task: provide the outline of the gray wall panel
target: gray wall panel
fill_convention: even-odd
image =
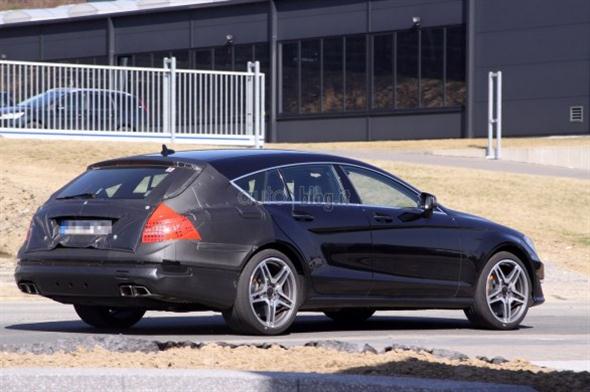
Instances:
[[[494,70],[503,70],[503,114],[504,134],[510,136],[561,134],[574,133],[590,133],[587,114],[590,110],[590,2],[586,0],[521,0],[517,1],[497,0],[476,3],[476,37],[475,114],[476,136],[485,136],[487,131],[487,72]],[[585,123],[569,123],[569,108],[574,105],[584,105]]]
[[[458,112],[447,113],[385,116],[345,118],[293,120],[280,120],[277,125],[279,142],[315,142],[350,141],[439,138],[461,137],[462,113]],[[369,132],[366,126],[370,125],[370,140],[367,136]]]
[[[588,109],[590,102],[589,97],[566,97],[564,98],[553,98],[534,100],[515,100],[505,102],[503,106],[503,136],[523,136],[569,134],[589,134]],[[487,103],[481,102],[476,104],[476,136],[481,137],[487,136]],[[585,106],[584,115],[584,122],[569,122],[569,107],[580,105]]]
[[[35,60],[39,60],[40,50],[39,27],[24,27],[26,28],[4,29],[0,29],[0,55],[4,55],[9,60],[27,60],[31,61]]]
[[[233,35],[235,44],[246,43],[263,42],[268,40],[268,27],[267,4],[250,4],[234,7],[221,7],[208,10],[202,10],[194,11],[192,15],[194,31],[192,39],[193,47],[203,47],[224,45],[226,42],[226,35],[229,34]]]
[[[463,114],[457,111],[453,113],[421,114],[417,115],[402,115],[377,117],[371,118],[371,140],[377,140],[408,139],[420,139],[457,138],[461,137],[462,121]]]
[[[437,2],[429,1],[387,0],[381,0],[372,2],[372,16],[371,31],[383,31],[405,29],[413,27],[412,18],[415,16],[420,16],[423,27],[455,24],[460,24],[464,22],[464,9],[462,0],[441,0]]]
[[[367,6],[364,1],[352,0],[335,1],[323,0],[302,0],[277,1],[278,17],[278,39],[283,40],[334,35],[362,33],[367,31]]]
[[[590,66],[589,61],[574,61],[572,62],[544,63],[520,65],[505,65],[501,66],[503,74],[503,94],[506,100],[525,99],[532,99],[573,96],[587,96],[590,83]],[[488,72],[495,68],[488,67],[476,69],[476,80],[479,87],[476,93],[476,101],[487,101],[487,84]]]
[[[72,23],[72,22],[47,26],[42,28],[41,33],[43,36],[43,59],[47,60],[77,57],[104,56],[107,54],[107,40],[106,23],[101,20],[93,21]]]
[[[175,12],[171,13],[139,15],[115,19],[116,51],[119,54],[178,49],[188,48],[190,41],[190,33],[189,14],[185,12]]]
[[[540,62],[577,60],[582,59],[590,60],[590,23],[584,24],[561,26],[555,26],[535,29],[512,31],[503,31],[478,34],[477,38],[476,65],[521,64]]]
[[[477,7],[478,21],[476,28],[478,32],[490,31],[523,29],[527,30],[534,27],[557,25],[567,25],[590,22],[590,1],[586,0],[504,0],[482,1],[477,0]]]

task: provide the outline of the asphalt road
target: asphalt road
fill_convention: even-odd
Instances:
[[[189,340],[201,342],[275,342],[287,345],[299,345],[312,340],[337,339],[361,344],[368,343],[379,349],[393,343],[450,349],[462,352],[470,356],[483,355],[491,357],[499,355],[510,359],[521,358],[546,366],[579,370],[590,370],[590,302],[553,301],[531,309],[522,327],[515,331],[489,331],[472,329],[460,311],[446,311],[442,310],[379,312],[362,326],[355,328],[341,328],[319,313],[300,313],[289,334],[283,336],[267,338],[246,336],[233,334],[225,325],[221,316],[211,312],[178,314],[172,313],[149,312],[144,319],[133,328],[127,331],[126,335],[165,341],[170,340]],[[48,342],[66,338],[105,333],[96,331],[79,321],[71,306],[62,305],[46,300],[25,302],[0,302],[0,344],[10,344]]]

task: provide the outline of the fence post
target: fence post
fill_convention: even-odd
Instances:
[[[501,70],[496,72],[489,72],[488,77],[488,141],[486,151],[486,159],[500,159],[501,157],[502,120],[502,74]],[[493,146],[494,126],[496,130],[496,145],[495,152]]]
[[[169,58],[165,57],[163,61],[163,67],[166,72],[163,73],[162,98],[162,128],[163,134],[170,134],[170,105],[170,65]]]
[[[496,144],[495,159],[501,159],[501,151],[502,129],[502,72],[498,70],[496,78],[497,85],[496,83],[496,139],[497,137]]]
[[[255,139],[256,143],[256,136],[254,128],[254,112],[253,114],[254,107],[253,103],[254,97],[254,93],[253,89],[254,79],[253,75],[254,63],[249,61],[247,64],[247,70],[248,74],[246,77],[246,103],[246,131],[248,135],[252,135]]]
[[[255,147],[256,149],[262,148],[261,134],[262,132],[261,97],[261,86],[260,65],[259,61],[255,61],[254,64],[254,111],[255,115],[254,120],[254,125]]]

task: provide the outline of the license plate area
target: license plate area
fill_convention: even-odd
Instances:
[[[110,235],[112,232],[112,220],[62,220],[60,223],[59,231],[62,236],[66,235],[83,236],[95,236]]]

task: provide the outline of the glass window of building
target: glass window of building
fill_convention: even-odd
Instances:
[[[227,45],[222,47],[216,47],[214,50],[214,69],[221,71],[233,71],[233,59],[232,46]]]
[[[447,62],[446,71],[446,106],[456,106],[463,105],[465,101],[466,86],[465,81],[466,42],[465,37],[465,31],[463,26],[448,27],[446,33],[446,58]]]
[[[195,51],[194,56],[194,68],[204,70],[211,70],[213,66],[212,57],[212,49],[204,49]]]
[[[421,77],[420,81],[421,97],[421,107],[440,107],[444,105],[443,95],[444,49],[444,29],[436,28],[438,29],[424,29],[421,34]]]
[[[393,74],[394,70],[393,55],[393,33],[382,35],[377,35],[373,37],[373,107],[376,109],[389,109],[394,107],[394,79]]]
[[[367,83],[366,50],[366,36],[360,36],[346,37],[345,60],[345,84],[346,98],[345,107],[347,111],[365,110],[367,107]]]
[[[298,51],[299,47],[298,43],[287,43],[282,45],[282,81],[281,85],[282,97],[282,113],[298,113],[298,98],[299,94],[298,71],[298,65],[299,61]]]
[[[323,92],[322,103],[324,112],[329,112],[342,111],[344,108],[344,95],[343,40],[342,36],[335,38],[327,38],[323,40]]]
[[[320,40],[307,40],[301,42],[301,56],[300,60],[301,66],[301,113],[316,113],[320,111],[321,70],[320,53]]]
[[[414,108],[418,107],[418,60],[419,56],[418,49],[418,40],[419,34],[417,29],[406,31],[398,32],[396,41],[397,45],[397,62],[396,67],[397,73],[396,78],[397,82],[396,89],[396,107],[401,109]]]

